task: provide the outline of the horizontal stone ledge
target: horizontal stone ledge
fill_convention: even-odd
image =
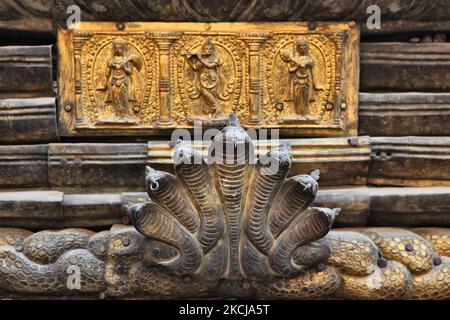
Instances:
[[[371,157],[368,183],[376,185],[405,186],[450,186],[450,137],[376,137],[370,139]]]
[[[0,226],[7,227],[17,227],[31,229],[53,228],[76,227],[104,227],[122,222],[122,207],[121,194],[64,194],[63,192],[51,191],[17,191],[15,192],[0,192]]]
[[[64,227],[63,203],[63,193],[54,191],[23,191],[19,192],[0,192],[0,225],[7,227],[22,227],[31,229],[48,228],[60,228]]]
[[[410,227],[429,226],[450,227],[450,187],[410,188],[412,187],[398,188],[389,187],[381,188],[355,187],[320,189],[312,205],[323,207],[340,207],[342,211],[335,221],[335,227],[384,226],[406,226]],[[145,192],[94,194],[65,194],[61,192],[49,191],[23,191],[21,192],[0,192],[0,227],[17,227],[33,229],[72,227],[105,227],[120,223],[130,223],[124,212],[133,204],[150,200]]]
[[[379,42],[372,42],[370,43],[361,43],[361,78],[360,87],[362,91],[434,91],[441,92],[450,90],[450,43],[419,43]]]
[[[363,135],[378,136],[407,136],[411,135],[434,136],[450,136],[450,93],[433,93],[417,92],[397,93],[359,93],[359,134]]]
[[[13,98],[24,98],[45,97],[54,96],[52,69],[52,63],[51,46],[8,46],[4,47],[0,47],[0,99]]]
[[[367,181],[367,176],[369,161],[369,137],[364,136],[360,137],[330,138],[294,139],[281,139],[275,142],[259,140],[255,147],[258,154],[264,153],[273,147],[285,142],[290,144],[293,164],[289,175],[304,174],[319,168],[321,172],[320,185],[325,186],[350,185],[365,185]],[[148,161],[149,165],[158,169],[173,172],[173,162],[172,158],[173,150],[172,144],[166,141],[148,141]],[[200,144],[192,143],[193,148],[201,152],[206,158],[209,143]]]
[[[351,188],[319,189],[319,190],[312,206],[334,208],[338,207],[342,209],[341,213],[336,218],[334,226],[365,226],[370,213],[370,189],[366,187],[349,187]]]
[[[122,207],[122,194],[64,194],[62,205],[63,209],[63,222],[66,227],[96,227],[107,226],[123,222]]]
[[[137,192],[144,191],[145,166],[149,165],[156,169],[173,172],[173,143],[166,141],[153,141],[146,143],[52,143],[48,145],[0,146],[0,190],[40,188],[74,193],[125,192]],[[308,173],[315,169],[320,169],[321,175],[320,186],[327,187],[368,185],[401,186],[450,186],[450,137],[373,137],[362,136],[358,137],[299,139],[282,139],[274,144],[285,142],[291,143],[293,165],[289,175],[294,175]],[[271,147],[271,142],[259,141],[257,148],[259,153],[268,151]],[[206,154],[207,145],[194,145],[193,147]]]
[[[50,142],[54,142],[58,140],[56,119],[56,102],[54,97],[46,98],[3,99],[0,100],[0,127],[5,134],[0,135],[0,143],[7,144],[13,143],[17,144],[21,143]]]
[[[51,188],[63,190],[85,190],[82,192],[89,192],[89,190],[116,191],[132,191],[144,189],[145,167],[147,163],[147,144],[140,144],[75,143],[71,144],[49,144],[48,155],[48,171],[49,185]]]
[[[369,29],[366,21],[360,22],[361,34],[370,36],[375,35],[389,35],[393,34],[397,35],[402,34],[412,37],[415,35],[426,33],[427,34],[432,34],[435,32],[442,33],[444,34],[450,30],[450,20],[444,21],[409,21],[406,19],[400,19],[388,21],[383,20],[381,29]]]
[[[47,159],[48,145],[21,145],[19,146],[0,146],[0,189],[27,188],[33,187],[48,188],[48,172]]]
[[[173,172],[173,164],[172,157],[173,149],[168,141],[154,141],[147,144],[141,143],[51,143],[47,145],[9,146],[0,146],[0,168],[4,173],[0,178],[0,189],[39,187],[74,193],[107,192],[144,191],[145,166],[149,165],[157,169],[162,169]],[[293,166],[292,175],[307,173],[317,168],[322,171],[322,186],[329,185],[366,185],[370,150],[368,137],[350,137],[344,138],[297,139],[285,140],[291,143],[293,158]],[[262,142],[260,147],[266,147],[265,153],[271,145]],[[334,170],[338,164],[342,170]]]
[[[367,224],[373,226],[396,226],[417,227],[422,226],[426,227],[435,226],[443,226],[450,227],[450,187],[429,187],[415,188],[407,187],[403,188],[387,187],[381,187],[379,188],[370,188],[370,214],[368,218]]]

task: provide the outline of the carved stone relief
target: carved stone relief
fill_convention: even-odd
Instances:
[[[316,124],[324,123],[339,124],[339,118],[343,111],[335,106],[338,102],[341,74],[341,70],[338,65],[339,61],[335,58],[340,54],[342,43],[342,35],[326,34],[306,36],[282,35],[273,36],[265,50],[266,74],[266,81],[267,91],[269,96],[265,106],[267,122],[272,123],[295,124],[303,123]]]
[[[60,81],[60,130],[62,135],[136,135],[157,134],[171,128],[192,128],[196,121],[206,126],[225,127],[227,113],[235,112],[241,118],[243,127],[262,127],[281,128],[286,134],[307,135],[347,135],[356,133],[358,77],[358,31],[353,23],[318,24],[313,30],[303,23],[256,24],[246,23],[176,23],[142,23],[130,24],[96,23],[83,23],[78,27],[59,31]]]
[[[183,142],[178,142],[173,156],[175,175],[148,167],[145,181],[149,199],[138,198],[134,201],[124,203],[123,208],[133,226],[115,225],[109,230],[96,233],[85,229],[50,230],[33,233],[22,229],[0,228],[0,296],[13,294],[60,295],[97,295],[101,297],[201,298],[210,297],[307,299],[327,297],[357,299],[450,299],[450,293],[450,240],[448,228],[403,229],[393,228],[330,229],[339,210],[311,206],[318,190],[319,171],[287,177],[292,163],[288,144],[276,145],[271,151],[259,157],[256,163],[250,161],[253,143],[240,125],[236,115],[232,115],[227,126],[215,138],[209,147],[215,158],[214,162],[206,161],[199,153]],[[79,268],[81,276],[79,290],[75,292],[68,287],[68,267]]]
[[[157,116],[158,112],[157,105],[153,97],[157,92],[155,81],[156,77],[156,51],[155,44],[144,35],[133,35],[125,38],[112,35],[90,35],[76,34],[74,38],[75,44],[80,43],[80,54],[75,55],[75,66],[80,69],[81,78],[75,82],[75,91],[78,99],[79,94],[81,104],[80,113],[77,117],[77,123],[79,127],[92,126],[96,127],[109,126],[124,126],[131,125],[150,126]]]

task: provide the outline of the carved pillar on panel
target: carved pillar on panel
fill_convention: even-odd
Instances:
[[[89,33],[77,33],[74,38],[74,45],[75,67],[75,79],[77,79],[75,82],[76,111],[76,125],[83,125],[85,122],[83,113],[82,102],[82,83],[81,81],[82,77],[81,54],[82,48],[86,40],[88,40],[93,35]]]
[[[260,114],[260,110],[262,103],[262,87],[263,89],[261,73],[261,60],[260,53],[265,41],[270,36],[265,33],[246,33],[241,35],[241,38],[247,43],[249,50],[249,110],[249,117],[246,122],[253,125],[261,124]]]
[[[153,38],[158,47],[159,55],[159,95],[160,113],[157,122],[157,127],[165,127],[172,126],[173,122],[170,115],[170,105],[171,101],[170,96],[171,87],[170,78],[170,48],[173,42],[181,36],[181,33],[167,32],[152,32],[148,34],[150,38]]]

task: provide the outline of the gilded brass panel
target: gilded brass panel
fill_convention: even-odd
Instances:
[[[331,136],[356,134],[359,72],[359,31],[354,23],[318,23],[314,26],[302,23],[91,23],[85,22],[66,30],[61,28],[58,35],[59,57],[59,108],[60,134],[64,136],[115,135],[154,135],[169,134],[172,128],[192,128],[197,120],[205,127],[224,127],[228,114],[237,113],[244,127],[265,128],[281,128],[283,134],[301,136]]]

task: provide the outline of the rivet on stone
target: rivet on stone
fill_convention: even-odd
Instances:
[[[245,281],[245,282],[242,283],[242,287],[245,291],[246,290],[250,289],[251,286],[250,283],[249,283]]]
[[[122,215],[121,222],[122,220],[122,224],[127,225],[130,223],[130,218],[126,215]]]
[[[359,144],[359,139],[356,137],[352,137],[348,138],[348,143],[353,146],[358,146]]]
[[[324,271],[326,269],[326,265],[323,263],[319,263],[316,267],[318,271]]]
[[[378,267],[382,268],[386,268],[388,264],[388,261],[384,258],[379,258],[377,261],[377,263]]]
[[[72,105],[68,104],[64,106],[64,110],[67,112],[70,112],[72,109]]]
[[[186,276],[183,278],[184,282],[188,283],[191,282],[192,278],[190,276]]]
[[[119,265],[115,267],[115,272],[120,274],[124,272],[124,270],[123,266]]]
[[[409,252],[412,252],[414,249],[413,245],[409,243],[405,245],[405,250]]]
[[[433,259],[433,264],[436,266],[438,266],[442,264],[442,260],[439,256],[435,256]]]
[[[308,29],[311,30],[315,30],[317,26],[317,23],[313,21],[308,21],[310,22],[307,22]]]
[[[124,23],[119,22],[119,23],[116,24],[118,30],[124,30],[125,26]]]
[[[128,239],[124,239],[123,238],[122,243],[124,246],[129,246],[130,244],[130,240]]]
[[[284,105],[283,102],[277,102],[275,106],[278,111],[282,111],[284,109]]]

